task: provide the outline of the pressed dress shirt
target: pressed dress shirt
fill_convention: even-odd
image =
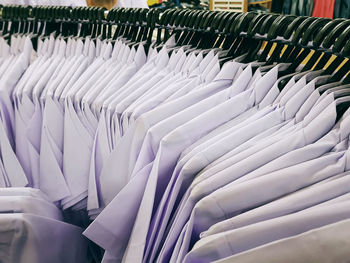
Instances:
[[[95,220],[85,232],[86,235],[94,239],[94,242],[96,242],[103,246],[111,244],[109,241],[105,244],[105,240],[110,240],[105,233],[99,237],[96,235],[101,231],[96,231],[100,226],[100,224],[106,224],[108,225],[113,222],[109,220],[109,216],[115,217],[109,213],[116,210],[113,208],[121,202],[125,205],[125,201],[123,197],[127,192],[125,191],[132,191],[139,195],[141,201],[143,192],[142,190],[138,190],[141,186],[144,190],[145,182],[137,182],[139,179],[143,180],[148,177],[143,176],[139,173],[137,177],[133,176],[130,182],[118,195],[113,201],[110,206],[105,209]],[[189,94],[171,102],[169,102],[147,113],[136,122],[140,124],[140,128],[146,126],[145,128],[149,127],[149,124],[161,118],[168,116],[190,105],[194,102],[205,99],[208,96],[215,93],[215,86],[208,89],[203,89],[189,93]],[[196,116],[205,109],[209,109],[215,106],[218,102],[227,100],[231,90],[225,90],[216,94],[207,100],[202,101],[193,106],[186,109],[184,111],[172,116],[171,119],[175,120],[173,116],[178,116],[177,118],[180,123],[191,118],[191,116]],[[231,85],[232,75],[231,75],[229,80],[227,74],[230,67],[225,67],[226,77],[224,73],[221,83],[216,86],[216,90],[226,88]],[[126,239],[130,234],[132,225],[128,223],[129,227],[119,225],[121,228],[117,231],[122,231],[123,235]],[[242,76],[242,80],[250,80],[251,69],[247,69],[248,76]],[[135,205],[129,205],[134,218],[136,217]],[[169,129],[168,121],[161,126],[158,123],[159,128],[165,127],[167,131]],[[113,178],[119,180],[128,180],[128,174],[125,179],[119,176]],[[144,172],[153,167],[148,164],[142,171]],[[128,240],[122,240],[124,244],[121,248],[125,249]],[[103,188],[102,194],[107,195],[107,188]],[[101,180],[101,188],[103,185],[103,171],[102,169]],[[133,202],[137,205],[137,199],[132,200],[128,198],[128,201]],[[111,187],[110,177],[109,179],[109,183],[104,185],[106,186]],[[176,123],[172,122],[171,127],[177,127]],[[113,232],[117,229],[104,226],[105,229],[115,229]],[[134,136],[129,139],[134,140],[139,138]],[[116,184],[123,188],[126,182],[125,181],[124,185]],[[134,184],[138,184],[138,188],[135,188]],[[148,140],[152,138],[151,136],[147,136]],[[115,186],[112,191],[116,191]],[[138,141],[136,146],[140,145]],[[126,232],[128,228],[130,232]],[[138,128],[136,131],[141,131]],[[165,132],[160,130],[163,134]],[[101,238],[101,241],[97,241]],[[234,68],[234,63],[232,65]]]
[[[270,134],[272,130],[272,129],[269,130],[268,131],[267,129],[266,134]],[[195,148],[191,146],[188,151],[189,152]],[[213,143],[215,142],[210,142],[210,139],[208,142],[208,146],[212,144]],[[273,130],[277,130],[280,128],[278,127],[274,127]],[[303,101],[303,97],[301,97],[301,100],[299,97],[300,102],[299,103]],[[270,101],[274,99],[274,97],[270,97],[270,99],[269,97]],[[290,112],[289,114],[293,112],[293,109],[292,111],[288,111]],[[212,136],[213,140],[215,137],[216,136]],[[220,135],[219,131],[217,134],[220,136]],[[289,105],[293,105],[293,103],[292,103]],[[291,117],[293,115],[292,113]],[[291,107],[290,109],[292,109]],[[221,130],[220,132],[222,132]]]
[[[87,197],[89,177],[89,167],[94,136],[93,131],[89,130],[89,126],[88,122],[81,113],[74,100],[75,93],[87,87],[88,87],[97,80],[98,76],[95,74],[90,75],[105,62],[105,64],[110,63],[110,58],[113,47],[105,42],[106,48],[99,58],[95,60],[85,72],[81,76],[68,92],[65,101],[64,121],[63,164],[63,172],[71,195],[62,200],[63,207],[68,208]]]
[[[331,224],[305,232],[304,233],[287,238],[281,239],[253,249],[214,262],[217,263],[254,263],[258,257],[260,263],[276,263],[280,262],[293,263],[316,262],[322,263],[333,262],[346,262],[350,256],[349,254],[348,243],[349,242],[348,235],[350,220],[344,220],[333,224]]]
[[[124,187],[131,176],[133,171],[143,144],[147,136],[148,130],[157,123],[189,107],[229,86],[230,81],[224,73],[222,78],[218,78],[218,81],[209,84],[197,91],[193,91],[186,95],[172,101],[167,102],[152,110],[142,115],[129,130],[127,134],[123,137],[118,146],[118,150],[114,150],[106,162],[102,169],[100,178],[101,184],[101,192],[103,192],[103,200],[105,204],[109,203],[119,191],[123,187]],[[250,68],[246,70],[247,75],[241,79],[248,78],[251,73]],[[222,72],[226,71],[231,74],[229,66],[222,68]],[[118,171],[118,176],[112,176],[113,171]],[[235,68],[234,64],[230,67]],[[225,96],[223,92],[221,96]],[[112,182],[116,180],[118,182]]]
[[[41,185],[46,188],[46,192],[53,193],[61,193],[55,196],[54,200],[60,200],[70,195],[69,189],[63,175],[63,156],[64,110],[63,105],[59,100],[58,94],[62,84],[64,85],[68,85],[69,79],[73,77],[74,72],[76,72],[79,65],[84,65],[85,69],[88,65],[88,61],[87,53],[83,54],[84,43],[79,39],[76,43],[75,53],[71,53],[71,57],[67,58],[66,66],[68,71],[62,70],[64,74],[59,75],[49,89],[45,97],[45,105],[43,110],[40,152],[40,174],[45,175],[41,179]],[[54,95],[57,91],[57,96]]]
[[[32,145],[27,136],[31,133],[28,128],[31,121],[37,122],[36,118],[32,119],[33,115],[38,108],[35,108],[32,98],[34,99],[32,91],[41,78],[44,74],[45,70],[48,69],[48,63],[50,60],[56,43],[56,50],[59,46],[59,40],[55,41],[51,35],[50,38],[47,42],[47,49],[43,55],[30,65],[28,69],[31,74],[24,74],[14,91],[14,99],[16,127],[15,133],[16,149],[16,154],[26,174],[30,179],[30,186],[38,187],[39,181],[39,176],[38,171],[34,168],[37,164],[35,150],[31,149]]]
[[[211,61],[215,61],[218,59],[208,54],[204,59],[202,53],[198,54],[198,59],[191,63],[191,55],[195,52],[193,52],[187,56],[187,64],[191,64],[188,66],[184,65],[182,68],[178,66],[182,64],[179,62],[173,72],[174,76],[168,79],[151,92],[144,95],[137,102],[137,103],[128,108],[124,114],[124,121],[125,131],[127,128],[127,123],[131,124],[134,123],[137,118],[144,113],[154,108],[163,102],[175,99],[184,95],[194,89],[198,88],[205,83],[211,82],[220,70],[220,67],[212,67],[218,64],[211,65]],[[206,68],[213,68],[210,72],[211,74],[204,75],[206,72]]]
[[[73,262],[86,261],[86,246],[81,229],[62,222],[60,208],[86,214],[94,220],[83,234],[105,250],[103,262],[210,262],[240,255],[349,218],[350,213],[346,208],[350,201],[349,183],[350,153],[349,145],[350,125],[350,110],[336,123],[338,105],[349,100],[340,83],[333,86],[326,84],[332,76],[324,75],[324,70],[303,72],[292,75],[283,90],[279,91],[279,85],[287,76],[278,79],[279,72],[284,70],[289,64],[268,65],[258,62],[243,64],[235,60],[220,64],[221,50],[194,50],[189,46],[178,46],[168,43],[146,49],[143,43],[135,43],[123,38],[117,40],[64,37],[52,35],[38,38],[38,50],[34,53],[29,36],[12,35],[10,47],[0,36],[0,79],[5,85],[0,84],[0,187],[16,187],[11,190],[0,190],[0,232],[2,223],[7,227],[26,226],[21,229],[3,230],[5,249],[0,249],[1,258],[15,262]],[[65,248],[64,242],[69,236],[74,250]],[[17,234],[25,233],[28,239],[18,241]],[[33,191],[21,187],[27,185],[41,190]],[[57,246],[48,246],[56,240]]]
[[[321,227],[344,220],[349,219],[350,211],[346,207],[349,205],[350,201],[342,202],[292,214],[265,221],[260,223],[254,224],[234,230],[214,235],[201,240],[197,242],[191,251],[185,257],[184,262],[211,262],[269,243],[274,241],[293,236]]]
[[[42,93],[36,95],[41,97],[41,103],[42,105],[41,114],[37,117],[42,124],[41,135],[40,139],[36,139],[36,146],[35,148],[40,154],[38,173],[42,175],[37,183],[45,192],[49,193],[52,200],[57,201],[69,195],[69,191],[61,171],[62,167],[62,155],[63,133],[63,113],[61,104],[57,101],[52,100],[53,93],[60,87],[59,82],[67,84],[68,80],[63,77],[70,75],[67,71],[65,75],[59,74],[56,69]],[[69,63],[69,59],[65,57],[72,45],[67,44],[65,48],[61,52],[60,56],[63,57],[61,64],[61,71],[66,72],[63,69],[65,63]],[[78,54],[83,47],[83,43],[79,41],[80,46],[75,49]],[[64,39],[60,43],[65,44]]]
[[[160,197],[164,192],[169,179],[166,175],[174,169],[181,152],[191,144],[209,132],[221,125],[229,121],[234,119],[257,104],[259,104],[275,81],[278,72],[279,66],[276,66],[267,74],[251,88],[233,97],[230,96],[227,100],[195,118],[176,129],[161,140],[153,166],[147,182],[143,198],[128,246],[127,253],[123,260],[138,260],[137,257],[142,257],[144,248],[144,245],[140,245],[140,240],[146,240],[147,232],[147,228],[140,229],[142,220],[144,226],[145,220],[151,220],[153,207],[157,207],[160,201]],[[199,130],[195,129],[197,127],[203,127]],[[229,112],[229,114],[221,114],[224,112]],[[139,255],[135,252],[139,250]],[[209,123],[207,120],[211,120]]]
[[[309,123],[302,129],[284,138],[257,152],[255,152],[247,158],[243,159],[227,169],[220,172],[213,177],[209,177],[200,183],[191,190],[191,195],[183,199],[184,202],[177,214],[177,220],[183,221],[183,220],[187,221],[188,213],[194,208],[190,203],[194,202],[191,196],[199,193],[204,189],[200,185],[205,185],[205,190],[213,189],[217,189],[235,180],[249,172],[254,170],[258,167],[290,151],[301,147],[315,141],[321,137],[331,129],[335,122],[336,115],[335,110],[335,103],[332,103],[319,115]],[[171,235],[167,237],[168,240],[163,248],[162,256],[166,256],[169,252],[165,253],[167,251],[171,251],[168,242],[176,242],[176,238],[178,234],[173,235],[182,229],[183,223],[179,223],[175,222],[172,226],[173,230],[171,231]],[[298,137],[301,144],[292,143],[284,143],[290,140],[295,142]],[[318,132],[316,133],[312,125],[318,125]],[[227,177],[220,175],[227,172]],[[230,178],[228,182],[225,178]],[[255,158],[254,156],[259,156],[259,158]],[[211,191],[207,192],[205,191],[208,195]],[[324,129],[320,129],[322,125]],[[273,155],[277,153],[277,157]],[[217,184],[219,187],[215,188]]]
[[[56,220],[61,221],[63,220],[61,211],[55,206],[51,203],[45,200],[39,198],[28,196],[21,196],[15,195],[17,196],[0,196],[0,213],[27,213],[48,218]]]
[[[279,126],[285,119],[289,119],[294,116],[306,99],[314,89],[313,83],[309,83],[310,88],[304,88],[291,99],[280,109],[276,109],[266,116],[259,119],[259,113],[262,114],[264,110],[259,111],[259,112],[238,125],[234,125],[229,129],[224,132],[221,130],[217,132],[217,137],[214,136],[201,147],[192,148],[191,154],[186,155],[187,158],[182,158],[178,163],[173,174],[173,179],[177,181],[173,189],[174,182],[168,183],[167,191],[163,196],[161,205],[157,207],[157,212],[153,220],[158,220],[152,223],[152,228],[162,220],[162,229],[159,231],[152,229],[153,235],[149,242],[151,243],[155,235],[158,243],[153,250],[153,255],[150,260],[153,259],[157,246],[160,242],[174,204],[178,195],[182,196],[184,192],[188,187],[191,181],[189,175],[194,175],[211,162],[219,157],[229,150],[234,148],[258,134],[268,130],[270,127]],[[166,201],[167,214],[161,212]],[[169,194],[171,190],[170,201],[166,199]],[[270,98],[270,105],[276,96]],[[268,101],[264,97],[265,104]],[[181,185],[184,180],[184,185]]]
[[[39,216],[17,213],[19,214],[0,214],[0,228],[1,238],[0,257],[3,262],[16,263],[25,263],[30,262],[45,263],[50,262],[59,263],[63,262],[74,263],[80,263],[87,262],[87,245],[86,240],[81,236],[82,229],[72,225],[55,220]],[[69,241],[69,245],[67,247],[67,241]]]
[[[29,65],[33,49],[32,44],[29,38],[24,37],[23,50],[16,55],[13,55],[13,62],[11,66],[7,65],[6,70],[1,77],[0,93],[1,101],[1,110],[0,140],[0,145],[4,171],[6,173],[9,180],[9,185],[18,187],[25,186],[32,181],[31,175],[24,172],[23,169],[14,152],[15,116],[15,112],[13,108],[12,96],[11,95],[15,87],[20,81],[22,75],[28,67]]]
[[[218,223],[212,226],[206,231],[202,232],[200,236],[203,238],[212,235],[263,221],[297,212],[321,204],[327,203],[328,200],[336,199],[338,197],[348,194],[349,190],[349,171],[338,175],[333,176],[320,182],[290,194],[286,196],[238,215]]]
[[[102,165],[102,161],[105,160],[113,148],[112,131],[110,125],[110,116],[106,116],[106,107],[102,108],[101,114],[97,114],[99,102],[102,97],[94,100],[91,105],[91,109],[99,119],[98,125],[95,137],[90,167],[89,196],[89,210],[98,208],[97,192],[99,187],[99,176]],[[108,86],[101,92],[112,92],[116,95],[122,92],[137,78],[137,74],[146,66],[146,55],[143,46],[140,44],[134,56],[130,53],[126,67],[120,69],[121,71],[118,75],[119,77],[112,79]],[[123,53],[119,52],[116,59],[119,60]],[[118,45],[113,49],[118,51]],[[132,76],[132,75],[137,71],[136,75]],[[124,62],[120,61],[121,66]]]
[[[41,190],[33,188],[25,187],[10,187],[8,188],[0,188],[0,196],[28,196],[32,197],[37,198],[48,201],[48,198]]]
[[[100,207],[100,203],[99,199],[101,198],[98,193],[102,190],[100,188],[99,179],[104,160],[106,160],[112,150],[111,139],[109,136],[110,132],[108,133],[109,128],[106,121],[105,107],[99,117],[99,121],[94,140],[89,175],[88,206],[88,210],[97,209]],[[141,67],[146,61],[146,55],[143,50],[143,46],[139,46],[134,59],[130,67],[125,68],[125,70],[121,73],[121,77],[116,80],[112,80],[111,84],[112,83],[115,85],[114,88],[117,92],[118,87],[123,88],[124,84],[129,83],[127,76]],[[98,102],[96,99],[92,104],[92,109]],[[124,76],[123,72],[127,72]],[[109,88],[106,86],[105,90]]]
[[[214,224],[228,216],[236,215],[247,209],[252,208],[251,201],[255,203],[255,207],[266,202],[265,197],[271,200],[282,196],[329,177],[333,175],[341,173],[349,169],[349,150],[337,152],[306,162],[302,164],[283,169],[251,181],[247,181],[247,183],[232,183],[224,187],[223,191],[217,191],[201,200],[196,206],[193,211],[190,219],[188,225],[182,246],[189,244],[192,226],[194,231],[191,233],[195,236],[204,230],[208,229],[210,225]],[[254,202],[255,197],[252,194],[250,199],[246,198],[245,204],[239,204],[238,196],[244,197],[233,189],[241,190],[245,187],[245,195],[249,192],[247,189],[255,185],[255,194],[259,195],[259,201]],[[293,182],[293,185],[289,185],[289,189],[282,189],[281,185],[277,186],[278,182],[276,181],[272,184],[270,180],[273,176],[280,175],[282,173],[286,176],[282,179],[282,176],[278,177],[283,181],[284,185],[289,184],[285,181],[288,177]],[[303,171],[307,171],[312,176],[297,178],[294,173],[299,168],[304,168]],[[231,204],[226,203],[228,200],[232,200],[232,196],[236,197],[235,202]],[[217,212],[219,211],[213,207],[215,207],[214,203],[217,205],[216,208],[220,207],[222,212],[221,217]],[[200,221],[195,219],[193,216],[199,212],[200,216]],[[258,194],[256,183],[260,185],[262,191]],[[274,190],[265,187],[268,181],[271,186]],[[198,208],[202,205],[206,213],[204,217],[202,208]],[[216,214],[212,218],[209,214],[213,213]],[[215,200],[213,203],[209,204],[210,200]],[[228,190],[231,194],[225,194]],[[238,210],[236,205],[241,206]],[[289,177],[292,173],[295,176]],[[213,208],[210,213],[210,207]],[[279,187],[279,191],[278,189],[274,187]]]
[[[45,87],[51,83],[53,78],[60,69],[59,65],[63,63],[60,63],[65,60],[65,51],[67,46],[64,40],[56,41],[56,46],[53,54],[51,58],[52,60],[42,76],[40,78],[31,91],[31,95],[23,94],[23,96],[27,96],[28,102],[31,96],[32,100],[33,112],[31,117],[26,127],[26,138],[30,160],[31,172],[32,176],[39,179],[39,183],[47,195],[53,193],[44,188],[45,182],[40,183],[40,178],[44,176],[40,175],[40,157],[42,118],[43,102],[40,98],[45,89]]]
[[[308,100],[315,94],[316,100],[319,98],[318,91],[314,91],[311,95],[306,101],[299,111],[296,115],[295,121],[298,122],[302,121],[301,125],[294,126],[290,126],[291,123],[288,123],[278,131],[279,136],[274,136],[278,134],[273,134],[263,143],[256,144],[262,138],[265,136],[258,136],[245,144],[243,144],[217,160],[213,162],[200,172],[195,181],[199,182],[203,178],[211,176],[237,162],[246,158],[255,152],[259,151],[265,147],[280,139],[284,136],[290,132],[294,132],[301,127],[307,125],[311,121],[319,114],[329,105],[334,101],[333,95],[327,96],[317,104],[314,100]],[[310,104],[315,106],[311,110],[309,106],[303,107],[307,104],[308,105]]]
[[[218,89],[223,88],[223,84],[225,80],[223,79],[221,85],[219,81],[221,78],[217,78],[214,85],[208,85],[208,87],[204,87],[203,92],[195,93],[192,95],[186,97],[187,103],[182,100],[180,105],[176,100],[176,107],[172,107],[172,111],[167,111],[167,115],[170,116],[171,112],[180,110],[188,105],[191,105],[194,101],[200,99],[205,97],[203,96],[208,96],[214,92]],[[119,164],[119,158],[116,159],[114,155],[119,154],[124,151],[129,152],[131,147],[128,146],[126,149],[119,148],[112,150],[115,154],[108,159],[107,168],[110,165],[116,166],[128,164],[124,161]],[[131,130],[125,135],[127,136],[122,137],[120,143],[117,145],[120,147],[124,147],[129,140],[134,135],[135,129],[140,133],[143,131],[140,129],[144,129],[147,127],[138,125],[133,125]],[[157,119],[152,120],[153,123],[160,120],[159,117],[165,118],[164,113],[166,112],[161,108],[152,112],[153,114],[148,117],[154,116],[153,118],[158,115]],[[213,52],[209,52],[206,58],[208,57],[212,60],[217,61],[216,57],[209,55]],[[107,138],[99,137],[97,138],[101,141],[99,142],[104,141],[105,145],[107,141]],[[108,169],[102,171],[102,175],[104,171],[110,174],[114,170]],[[122,167],[118,167],[117,172],[123,174]],[[100,170],[102,165],[100,165],[97,168],[95,164],[95,168]],[[232,67],[234,74],[236,71],[236,67]],[[106,189],[102,188],[102,192],[106,193]],[[106,159],[106,153],[104,158],[98,158],[100,159]],[[123,154],[123,158],[128,155]],[[100,126],[103,130],[104,125]],[[112,186],[109,182],[108,187]],[[142,119],[143,123],[145,120],[143,117]],[[98,174],[96,179],[98,182]],[[203,62],[206,60],[204,58]],[[205,65],[204,63],[200,65]],[[98,135],[100,134],[98,130]],[[102,150],[102,149],[98,151],[100,152]],[[172,105],[175,106],[175,104]],[[101,124],[101,119],[100,122]],[[142,123],[137,123],[140,124]],[[99,155],[100,156],[101,152]]]

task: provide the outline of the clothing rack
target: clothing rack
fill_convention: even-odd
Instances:
[[[325,18],[299,17],[286,15],[247,13],[234,13],[218,11],[185,10],[177,9],[169,9],[163,12],[157,9],[125,8],[119,8],[108,11],[104,8],[92,7],[86,7],[34,6],[0,6],[1,20],[5,25],[10,21],[16,22],[26,20],[33,22],[52,22],[71,25],[70,32],[78,30],[78,26],[96,25],[94,34],[101,33],[104,38],[111,37],[112,26],[135,27],[153,30],[163,31],[165,39],[170,37],[170,33],[179,32],[198,32],[202,35],[225,36],[235,36],[239,35],[245,38],[257,39],[271,43],[280,43],[290,46],[308,49],[345,58],[350,56],[350,31],[347,20],[332,20]],[[47,28],[47,35],[56,30],[56,27]],[[15,27],[17,23],[13,23],[12,29],[8,30],[10,34],[16,31]],[[151,33],[148,38],[149,43],[152,39]]]
[[[124,8],[109,10],[95,7],[15,6],[0,6],[0,187],[0,195],[15,195],[11,191],[23,191],[32,196],[47,196],[44,208],[27,221],[37,232],[17,237],[34,237],[42,242],[29,241],[25,245],[8,238],[11,253],[25,256],[15,262],[87,262],[85,250],[86,246],[84,235],[105,250],[103,262],[191,262],[220,260],[265,244],[347,219],[350,225],[349,194],[350,149],[348,145],[350,118],[350,21],[285,15],[173,9],[168,10]],[[0,230],[25,224],[8,224],[12,217],[1,216]],[[347,202],[316,208],[321,204],[345,195]],[[91,246],[90,251],[97,263],[102,259],[101,249]],[[314,249],[316,254],[337,256],[337,250]],[[254,222],[237,218],[251,211],[257,214]],[[212,236],[224,246],[199,241]],[[309,262],[314,255],[306,250],[301,262]],[[272,203],[266,214],[255,210]],[[326,242],[339,239],[339,235],[327,235]],[[240,235],[236,235],[236,222],[241,224]],[[49,247],[45,258],[35,259]],[[308,207],[318,209],[318,214],[309,213]],[[279,218],[284,216],[288,218],[280,225]],[[228,231],[232,239],[228,239],[222,233]],[[334,178],[336,184],[323,182]],[[39,215],[44,225],[36,223]],[[299,247],[294,245],[291,249],[294,253]],[[14,203],[0,199],[9,206]],[[43,214],[52,219],[44,221]]]

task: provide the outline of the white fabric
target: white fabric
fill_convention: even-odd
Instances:
[[[32,262],[44,263],[49,262],[63,262],[80,263],[87,262],[87,244],[81,235],[82,229],[78,227],[55,220],[49,219],[43,217],[20,213],[18,214],[0,214],[0,229],[2,244],[0,248],[0,257],[2,261],[11,263]],[[67,246],[67,240],[69,240],[69,246]]]
[[[215,262],[218,263],[254,263],[258,257],[260,263],[277,263],[282,261],[288,263],[293,263],[316,262],[322,263],[331,262],[346,262],[350,256],[348,248],[348,227],[350,222],[348,219],[337,223],[332,224],[319,228],[294,236],[269,243],[247,251]]]

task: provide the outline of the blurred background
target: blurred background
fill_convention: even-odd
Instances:
[[[276,13],[289,14],[299,16],[309,16],[335,18],[350,18],[350,0],[0,0],[0,4],[43,5],[53,5],[51,4],[67,6],[87,6],[85,5],[104,7],[108,9],[115,7],[128,7],[151,8],[156,8],[165,9],[169,8],[194,9],[214,10],[240,12],[254,11],[260,13]]]
[[[117,1],[118,0],[86,0],[87,4],[87,5],[91,6],[95,6],[104,7],[108,9],[110,9],[114,7],[116,5]]]
[[[350,18],[350,0],[86,0],[88,5],[95,6],[102,6],[109,9],[115,6],[126,7],[140,7],[161,8],[163,9],[172,8],[206,9],[226,11],[241,12],[253,11],[261,13],[280,13],[301,16],[327,17],[330,18]]]

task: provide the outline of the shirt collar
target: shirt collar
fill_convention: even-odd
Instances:
[[[248,65],[239,76],[236,81],[234,81],[228,90],[231,97],[236,95],[244,91],[252,77],[253,73],[251,65]]]
[[[122,42],[119,40],[118,39],[115,43],[112,54],[112,58],[115,60],[117,60],[118,56],[119,53],[122,46]]]
[[[103,44],[101,40],[102,39],[97,38],[96,41],[96,57],[97,57],[101,56],[102,44]]]
[[[88,47],[85,51],[85,47],[83,42],[80,38],[79,40],[78,38],[76,46],[75,54],[72,54],[73,57],[74,55],[81,56],[79,55],[84,54],[86,57],[88,54]],[[89,39],[88,41],[90,41]]]
[[[196,58],[196,56],[195,52],[193,52],[189,53],[186,57],[186,58],[182,68],[181,69],[182,72],[184,73],[188,73],[189,71],[189,69],[194,62]]]
[[[285,107],[285,118],[288,119],[295,117],[298,111],[307,100],[308,97],[312,94],[315,89],[315,86],[316,80],[313,80],[306,85],[302,87],[297,91],[295,95],[294,95],[286,102]]]
[[[88,54],[89,59],[89,63],[91,63],[95,57],[96,55],[96,46],[94,42],[95,41],[90,41],[89,53]]]
[[[10,47],[7,43],[3,38],[1,38],[3,42],[1,47],[2,49],[2,57],[5,58],[9,56],[10,52]]]
[[[30,55],[33,49],[33,46],[31,41],[29,37],[26,37],[24,46],[23,51],[24,55],[26,58],[30,58]]]
[[[193,61],[189,66],[188,68],[188,72],[192,72],[194,69],[198,68],[200,64],[203,60],[204,58],[202,52],[198,53],[195,57]]]
[[[181,72],[181,70],[183,66],[185,61],[186,61],[187,55],[185,52],[182,52],[178,55],[181,55],[178,60],[175,66],[175,70],[174,68],[175,73],[177,73]]]
[[[225,80],[233,80],[239,68],[244,66],[244,64],[232,61],[228,62],[226,62],[222,67],[221,69],[214,79],[214,81]],[[218,65],[218,64],[219,63],[215,64]]]
[[[219,54],[215,55],[208,65],[207,66],[202,72],[201,70],[201,73],[205,78],[208,73],[209,75],[209,73],[212,69],[212,68],[216,66],[217,67],[216,63],[217,64],[218,64],[220,68],[219,62],[218,55]]]
[[[168,50],[166,46],[163,46],[159,53],[158,53],[157,57],[155,61],[155,65],[159,68],[161,69],[165,67],[168,63],[169,59]]]
[[[336,108],[336,103],[333,99],[333,102],[332,102],[323,109],[318,112],[314,112],[314,115],[315,114],[310,122],[306,125],[302,131],[307,144],[313,143],[333,128],[336,122],[337,115]]]
[[[340,127],[341,140],[343,140],[349,137],[350,129],[350,109],[348,109],[343,115],[336,125]]]
[[[49,38],[47,53],[50,57],[52,53],[55,45],[55,42],[54,33],[52,33]]]
[[[64,57],[67,45],[66,41],[62,39],[61,38],[59,49],[58,55],[61,57]]]
[[[219,62],[216,62],[208,73],[204,74],[203,72],[204,79],[205,77],[205,82],[209,83],[210,82],[214,80],[215,77],[215,81],[219,81],[220,79],[221,78],[216,79],[217,74],[220,72],[220,66]],[[234,78],[230,79],[228,79],[232,81],[233,79]]]
[[[310,111],[305,117],[303,121],[303,125],[305,126],[310,123],[311,123],[313,119],[314,119],[326,108],[331,104],[334,102],[334,98],[333,94],[329,94],[323,97],[321,96],[314,106]]]
[[[146,63],[147,58],[143,44],[139,44],[136,52],[134,60],[137,66],[140,67],[144,64]]]
[[[155,57],[158,53],[156,48],[150,47],[148,53],[147,57],[147,61],[148,61]]]
[[[259,67],[254,73],[251,74],[253,74],[247,86],[247,90],[248,89],[254,86],[256,81],[261,78],[262,74],[261,75],[261,71]],[[255,64],[250,64],[251,69],[254,65]]]
[[[214,58],[215,57],[215,53],[214,50],[212,50],[205,56],[204,56],[203,60],[200,62],[199,67],[200,72],[203,72],[210,63]],[[201,52],[199,53],[203,55],[203,52]]]
[[[308,82],[312,80],[321,75],[324,71],[322,68],[321,70],[313,71],[308,72],[307,74],[303,75],[303,78],[306,78],[307,83]]]
[[[294,79],[293,78],[293,82],[289,81],[290,83],[291,86],[289,87],[287,92],[283,94],[279,101],[279,104],[284,105],[287,103],[290,98],[294,96],[295,92],[296,93],[303,87],[307,84],[306,82],[306,78],[301,78],[293,85],[291,85],[294,81]]]
[[[110,58],[112,53],[113,47],[112,43],[110,42],[106,43],[103,43],[104,46],[105,44],[105,48],[103,49],[103,53],[102,55],[104,60],[106,60]]]
[[[71,54],[71,50],[72,42],[71,38],[68,38],[67,41],[67,45],[65,55],[67,58],[72,56]]]
[[[126,63],[128,57],[131,50],[129,46],[126,44],[124,44],[123,55],[122,53],[121,61],[124,63]]]
[[[278,64],[270,70],[263,76],[258,80],[256,82],[253,88],[254,88],[255,98],[255,103],[260,103],[268,92],[272,87],[277,80],[278,76],[279,69],[284,66],[282,64]]]
[[[174,50],[169,59],[168,66],[169,64],[169,66],[172,70],[176,68],[177,64],[181,58],[182,56],[183,54],[184,56],[184,50],[182,46],[180,49],[176,50]]]
[[[200,52],[197,56],[194,62],[189,68],[188,72],[190,77],[200,76],[202,72],[201,69],[201,64],[203,65],[202,63],[205,58],[205,56],[203,59],[203,52]],[[203,71],[205,69],[204,67]],[[208,66],[207,63],[206,65]]]
[[[165,46],[174,46],[176,43],[175,39],[175,35],[173,35],[166,41]]]
[[[127,64],[131,64],[134,60],[136,53],[136,51],[135,46],[132,46],[126,61]]]

